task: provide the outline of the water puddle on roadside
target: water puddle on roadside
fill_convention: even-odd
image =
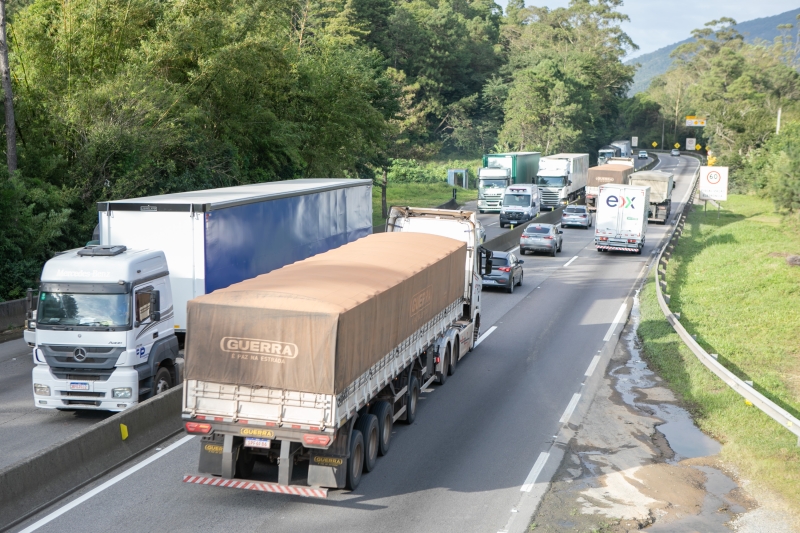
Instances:
[[[652,400],[646,389],[658,388],[658,392],[663,390],[655,375],[641,358],[639,343],[636,333],[640,320],[638,294],[634,299],[630,320],[632,324],[623,340],[631,356],[625,365],[613,369],[610,373],[616,380],[615,387],[625,403],[664,421],[656,427],[665,437],[675,455],[669,463],[676,463],[681,460],[718,454],[721,449],[721,444],[701,432],[694,424],[689,412],[677,405],[670,403],[658,403]],[[645,402],[641,400],[644,395]]]

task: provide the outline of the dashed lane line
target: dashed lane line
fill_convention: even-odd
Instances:
[[[496,326],[492,326],[484,333],[480,336],[476,342],[475,341],[474,347],[476,347],[485,340],[488,336],[494,332],[497,328]]]
[[[579,257],[577,256],[575,256],[567,262],[564,266],[565,267],[567,267],[574,261]]]
[[[549,452],[542,452],[538,457],[520,490],[523,492],[530,492],[535,484],[536,480],[544,467],[549,457]]]
[[[592,360],[585,374],[586,377],[591,377],[599,362],[601,357],[600,355],[595,355]]]
[[[617,325],[620,321],[626,308],[626,304],[624,302],[621,306],[607,332],[603,339],[606,342],[610,340],[612,336]]]
[[[559,423],[563,424],[568,422],[574,411],[581,397],[581,393],[575,393],[573,396],[559,422]]]

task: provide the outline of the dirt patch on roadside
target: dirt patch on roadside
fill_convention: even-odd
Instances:
[[[530,531],[558,532],[567,531],[620,533],[644,529],[668,532],[727,532],[758,533],[770,531],[792,531],[787,518],[773,511],[766,515],[737,480],[737,476],[716,457],[720,445],[700,432],[671,390],[661,386],[661,379],[648,369],[639,356],[635,331],[638,313],[634,310],[634,319],[626,328],[609,365],[604,381],[569,446],[562,462],[530,525]],[[756,518],[772,520],[765,530]]]

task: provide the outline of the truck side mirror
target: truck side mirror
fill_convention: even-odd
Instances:
[[[152,322],[157,322],[161,320],[160,311],[160,291],[154,289],[151,293],[150,306],[150,315],[149,317]]]
[[[572,180],[568,180],[567,184],[570,185],[572,185]]]
[[[483,260],[483,275],[490,275],[492,271],[492,252],[484,248],[481,248],[481,253]]]

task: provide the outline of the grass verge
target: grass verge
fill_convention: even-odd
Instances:
[[[419,183],[390,183],[387,189],[387,205],[390,207],[394,205],[403,206],[426,207],[434,207],[445,203],[451,199],[453,188],[446,183],[423,184]],[[381,189],[373,186],[373,225],[379,225],[385,222],[381,215]],[[457,196],[459,203],[477,199],[477,190],[458,189]]]
[[[677,246],[667,270],[667,291],[671,296],[670,309],[681,314],[681,322],[709,353],[718,353],[723,364],[743,379],[752,380],[759,391],[796,416],[800,413],[800,268],[788,266],[784,257],[789,253],[800,254],[800,233],[782,224],[783,219],[774,213],[770,202],[751,196],[730,195],[718,219],[716,210],[705,213],[698,206],[688,217],[684,233]],[[645,356],[653,367],[683,399],[692,411],[698,427],[723,443],[722,458],[736,465],[741,475],[761,487],[781,495],[794,513],[800,513],[800,450],[795,436],[754,407],[746,405],[743,399],[704,367],[683,343],[664,317],[657,303],[654,281],[650,279],[641,294],[642,321],[638,330]]]

